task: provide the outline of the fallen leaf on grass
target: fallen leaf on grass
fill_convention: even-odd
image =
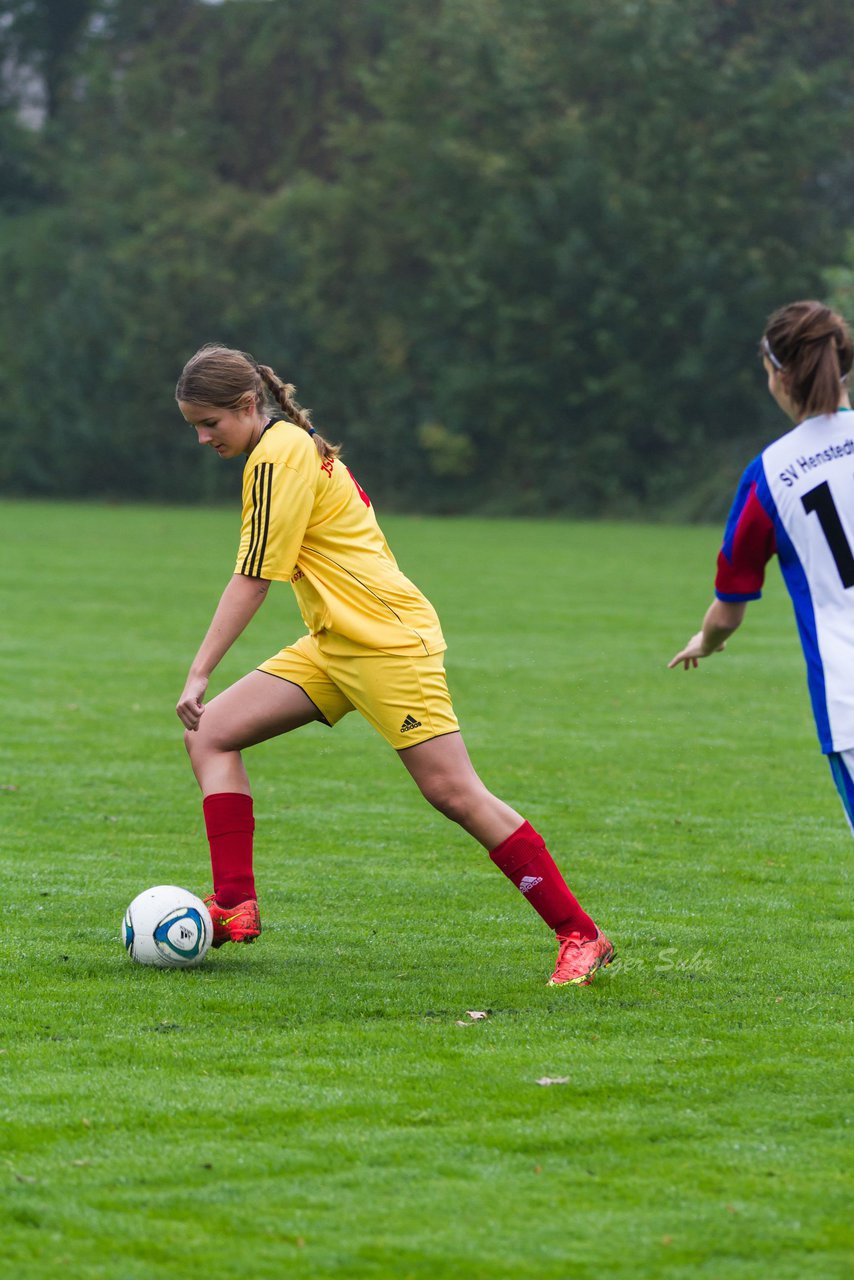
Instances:
[[[471,1021],[459,1020],[455,1021],[457,1026],[472,1026],[477,1021],[485,1019],[489,1016],[490,1011],[466,1011],[466,1016]]]
[[[561,1085],[570,1083],[570,1077],[543,1077],[536,1080],[536,1083],[541,1086]]]

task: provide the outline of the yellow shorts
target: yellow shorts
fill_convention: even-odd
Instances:
[[[258,669],[295,684],[304,690],[329,725],[333,725],[351,710],[358,710],[397,751],[459,729],[447,687],[442,654],[415,656],[365,652],[340,656],[324,654],[312,636],[305,636],[260,665]]]

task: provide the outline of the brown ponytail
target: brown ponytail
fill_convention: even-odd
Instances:
[[[330,445],[313,427],[308,412],[299,406],[294,398],[294,385],[284,383],[269,366],[257,364],[251,354],[216,344],[207,344],[194,354],[184,367],[176,385],[175,398],[179,401],[236,410],[247,394],[251,393],[260,412],[274,412],[281,408],[288,420],[309,433],[321,458],[338,457],[341,447]]]
[[[849,328],[843,317],[818,301],[798,301],[779,309],[769,318],[760,348],[775,367],[786,375],[788,394],[806,417],[836,413],[843,389],[842,384],[850,372],[854,358],[854,346]]]

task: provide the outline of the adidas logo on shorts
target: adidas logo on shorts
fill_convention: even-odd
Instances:
[[[416,728],[421,727],[421,722],[416,719],[410,714],[406,717],[401,726],[400,731],[402,734]]]

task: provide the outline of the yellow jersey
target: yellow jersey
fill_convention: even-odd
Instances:
[[[438,653],[446,648],[436,611],[415,585],[402,574],[379,526],[369,499],[339,458],[322,459],[308,432],[294,424],[277,419],[268,426],[246,462],[243,479],[243,509],[241,535],[235,571],[245,576],[291,582],[306,626],[321,648],[332,655],[372,650],[385,653]]]

